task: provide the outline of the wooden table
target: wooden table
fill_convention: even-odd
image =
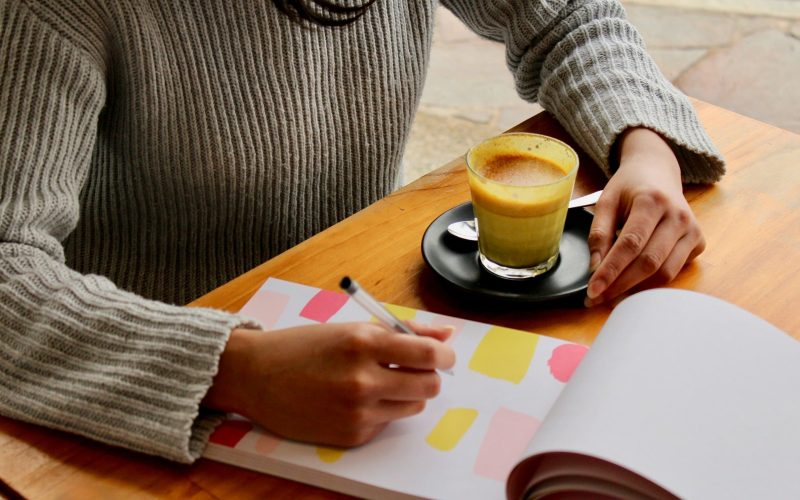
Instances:
[[[466,303],[425,266],[420,250],[421,237],[428,224],[443,211],[469,199],[464,162],[458,159],[195,301],[192,305],[238,310],[269,276],[335,290],[342,274],[351,274],[383,301],[521,329],[588,344],[592,342],[610,311],[607,305],[588,310],[579,307],[523,306],[490,307]],[[749,309],[800,340],[800,152],[800,136],[701,102],[694,103],[713,140],[728,160],[728,174],[716,186],[687,187],[686,194],[704,230],[708,244],[707,250],[692,264],[685,268],[671,286],[708,293]],[[246,497],[261,498],[338,498],[334,493],[205,460],[188,467],[94,443],[81,438],[0,417],[0,494],[33,498],[64,497],[82,498],[137,497],[142,496],[212,498]],[[514,130],[537,131],[573,142],[550,115],[540,113]],[[605,179],[584,154],[576,195],[600,188]]]

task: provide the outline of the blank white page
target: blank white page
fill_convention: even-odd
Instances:
[[[639,293],[623,301],[613,313],[543,423],[528,450],[528,454],[561,451],[580,453],[603,458],[640,474],[682,498],[800,498],[800,343],[765,321],[731,304],[696,292],[662,289]]]

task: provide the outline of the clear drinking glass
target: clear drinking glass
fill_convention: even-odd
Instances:
[[[478,231],[479,255],[481,263],[491,273],[507,279],[523,279],[535,277],[549,271],[557,260],[567,212],[579,164],[578,155],[569,145],[548,136],[530,133],[508,133],[487,140],[473,147],[467,154],[468,176]]]

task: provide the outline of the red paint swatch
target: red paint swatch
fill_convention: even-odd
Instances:
[[[249,431],[253,429],[253,425],[249,422],[241,420],[227,420],[218,426],[210,437],[209,441],[213,443],[233,448]]]
[[[550,371],[554,378],[565,383],[569,381],[573,373],[588,350],[588,347],[577,344],[563,344],[554,349],[548,363]]]
[[[300,316],[309,319],[323,323],[325,323],[342,308],[349,298],[348,296],[344,294],[326,290],[320,290],[306,305],[300,313]]]

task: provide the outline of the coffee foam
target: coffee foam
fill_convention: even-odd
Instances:
[[[537,156],[517,153],[505,153],[492,155],[486,159],[479,172],[482,176],[495,182],[518,186],[530,186],[550,184],[562,179],[566,174],[557,164]]]

